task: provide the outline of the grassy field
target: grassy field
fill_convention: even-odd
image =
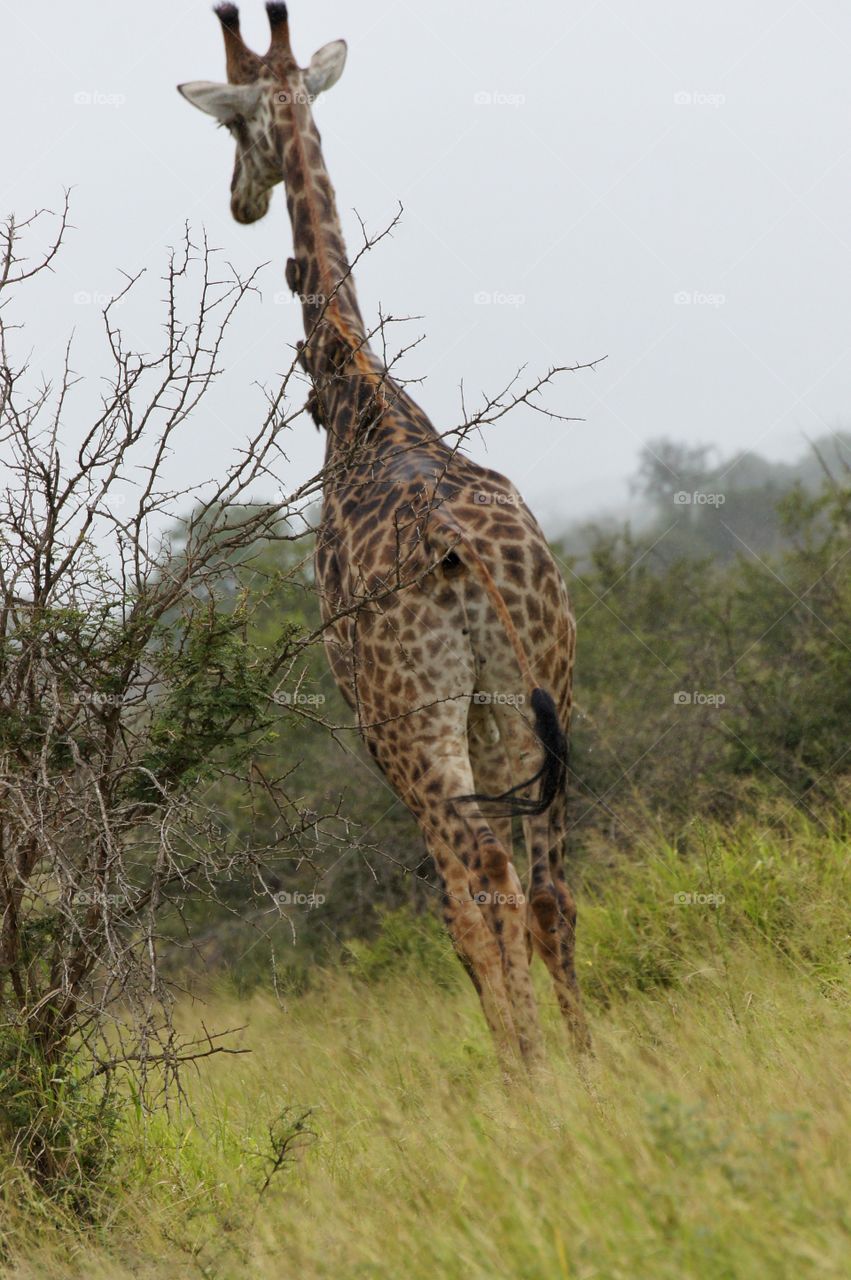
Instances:
[[[393,917],[377,944],[359,947],[349,968],[319,976],[311,991],[280,1002],[266,991],[241,1000],[224,989],[180,1011],[184,1025],[246,1026],[236,1039],[251,1055],[211,1059],[185,1081],[191,1107],[143,1124],[135,1112],[125,1123],[119,1157],[94,1226],[84,1231],[59,1217],[13,1174],[6,1193],[6,1276],[98,1280],[256,1277],[484,1280],[488,1278],[706,1278],[845,1277],[851,1268],[851,1113],[847,927],[851,882],[846,830],[801,822],[778,829],[749,825],[726,833],[694,831],[687,851],[654,846],[629,863],[591,857],[581,889],[579,964],[595,1037],[596,1055],[580,1065],[568,1054],[548,989],[540,983],[550,1045],[550,1073],[533,1089],[506,1090],[495,1066],[477,1004],[433,923]]]

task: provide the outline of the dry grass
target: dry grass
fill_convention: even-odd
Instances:
[[[18,1280],[231,1277],[459,1280],[585,1278],[619,1279],[845,1277],[851,1256],[849,1026],[842,947],[849,896],[847,847],[841,833],[802,828],[773,838],[747,829],[713,841],[708,873],[727,900],[720,910],[674,903],[677,890],[703,891],[672,851],[615,872],[603,895],[586,904],[581,956],[591,997],[596,1056],[580,1068],[565,1051],[555,1010],[547,1004],[551,1073],[533,1090],[506,1091],[496,1071],[476,1002],[463,985],[447,991],[433,979],[444,963],[441,940],[428,928],[401,977],[365,981],[345,972],[327,976],[319,989],[282,1006],[266,993],[244,1002],[220,993],[209,1007],[184,1009],[186,1022],[248,1023],[243,1039],[251,1056],[213,1060],[187,1082],[194,1113],[128,1125],[121,1161],[122,1187],[110,1190],[101,1225],[85,1234],[40,1216],[33,1202],[12,1214],[7,1275]],[[273,1149],[287,1153],[261,1196]]]

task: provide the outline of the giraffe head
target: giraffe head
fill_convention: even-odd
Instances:
[[[236,143],[236,160],[231,186],[231,211],[239,223],[251,223],[262,217],[268,209],[272,187],[285,177],[283,160],[287,123],[293,114],[287,108],[297,104],[308,110],[317,96],[340,78],[346,60],[346,43],[340,39],[324,46],[313,55],[307,68],[299,68],[291,50],[286,3],[271,2],[266,4],[271,30],[271,44],[265,56],[256,55],[245,45],[240,34],[238,9],[232,3],[220,4],[215,11],[221,24],[226,52],[227,83],[197,81],[178,85],[179,92],[193,105],[213,117],[230,131]]]

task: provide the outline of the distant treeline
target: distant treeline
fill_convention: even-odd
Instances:
[[[691,558],[711,557],[714,562],[731,560],[743,553],[780,552],[790,545],[791,532],[786,523],[782,499],[796,489],[813,498],[839,477],[847,476],[851,461],[851,433],[840,432],[816,440],[795,463],[772,462],[753,452],[742,452],[721,459],[710,446],[690,446],[661,439],[650,441],[642,451],[637,472],[629,488],[638,504],[630,525],[641,533],[641,545],[652,545],[654,562],[668,564],[685,556]],[[559,540],[576,556],[583,558],[599,543],[601,535],[620,533],[626,521],[610,514],[570,526]]]

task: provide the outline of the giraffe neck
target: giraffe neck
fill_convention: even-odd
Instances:
[[[416,433],[434,438],[434,427],[405,391],[389,375],[384,361],[369,346],[344,243],[333,187],[324,162],[319,134],[308,105],[288,94],[278,107],[281,117],[282,161],[295,256],[287,265],[287,283],[301,298],[306,341],[301,351],[301,361],[314,383],[310,403],[315,419],[328,432],[327,453],[331,456],[340,448],[348,449],[365,429],[387,435]]]
[[[366,348],[366,331],[360,311],[337,210],[335,193],[322,156],[320,136],[307,103],[299,100],[297,95],[282,94],[283,101],[278,105],[283,127],[280,131],[288,213],[292,226],[295,256],[288,268],[287,278],[290,286],[301,298],[305,333],[313,352],[312,373],[328,372],[323,366],[330,357],[330,344],[320,341],[320,330],[333,329],[356,349]]]

